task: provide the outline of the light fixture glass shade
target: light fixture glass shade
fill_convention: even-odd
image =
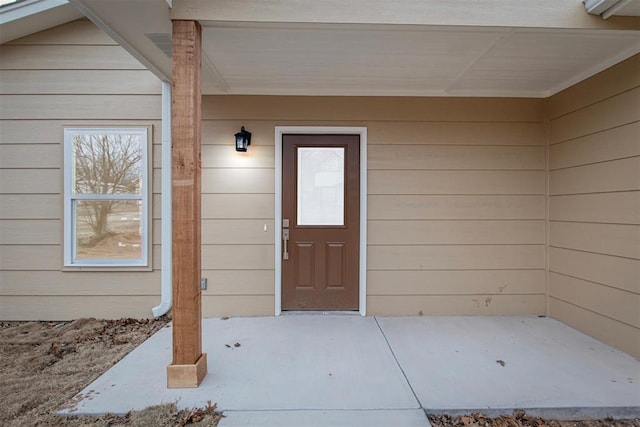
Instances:
[[[236,151],[241,152],[246,152],[251,140],[251,133],[247,131],[242,126],[240,132],[235,134],[235,138],[236,142],[235,143]]]

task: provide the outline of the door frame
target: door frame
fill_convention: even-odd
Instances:
[[[275,315],[279,316],[282,312],[282,271],[281,267],[282,239],[282,140],[283,134],[333,134],[337,135],[350,134],[359,135],[360,139],[360,216],[359,221],[360,225],[359,250],[359,299],[358,303],[360,315],[366,316],[366,300],[367,232],[367,127],[286,126],[275,126],[275,245]]]

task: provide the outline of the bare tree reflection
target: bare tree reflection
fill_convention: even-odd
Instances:
[[[104,196],[119,194],[140,194],[141,188],[142,146],[138,135],[116,134],[78,134],[73,136],[73,140],[75,173],[74,190],[76,194]],[[77,218],[82,221],[90,228],[92,235],[84,244],[89,246],[94,245],[114,233],[109,228],[109,216],[119,205],[127,203],[126,201],[106,198],[85,203],[77,210]]]

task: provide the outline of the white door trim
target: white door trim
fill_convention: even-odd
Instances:
[[[359,311],[362,316],[366,315],[366,291],[367,219],[367,127],[333,127],[311,126],[275,126],[275,133],[275,266],[275,316],[281,315],[282,286],[282,274],[281,267],[282,241],[281,237],[282,231],[282,137],[285,134],[355,134],[360,136],[360,214],[359,297]]]

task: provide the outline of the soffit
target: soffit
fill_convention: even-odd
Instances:
[[[65,0],[23,0],[3,5],[0,9],[0,44],[41,31],[78,19],[83,18],[82,14]]]
[[[546,97],[586,78],[640,51],[640,19],[617,17],[615,22],[588,15],[579,1],[561,2],[564,19],[576,24],[569,28],[557,28],[561,21],[551,20],[555,28],[521,26],[525,22],[512,10],[513,25],[433,25],[429,24],[274,22],[281,12],[275,9],[282,3],[303,5],[303,1],[287,0],[280,2],[234,2],[217,0],[213,2],[203,1],[179,2],[179,13],[197,16],[217,13],[218,17],[227,16],[228,20],[200,20],[203,30],[203,94],[214,94],[469,96]],[[172,62],[163,50],[171,30],[170,17],[185,18],[170,10],[166,0],[71,0],[88,16],[162,79],[170,79]],[[239,21],[241,4],[266,7],[263,20]],[[190,9],[184,8],[187,3],[197,5]],[[408,1],[416,8],[420,2]],[[196,7],[211,7],[209,12]],[[251,16],[261,15],[252,9]],[[304,13],[300,6],[296,13]]]
[[[255,94],[463,96],[499,96],[544,97],[563,89],[631,55],[640,51],[640,33],[631,31],[537,29],[492,27],[421,26],[329,24],[265,24],[237,23],[203,24],[203,62],[208,79],[205,83],[205,90],[210,93]]]
[[[618,8],[613,12],[612,16],[640,16],[640,0],[633,0],[627,1],[622,3],[619,8]]]

